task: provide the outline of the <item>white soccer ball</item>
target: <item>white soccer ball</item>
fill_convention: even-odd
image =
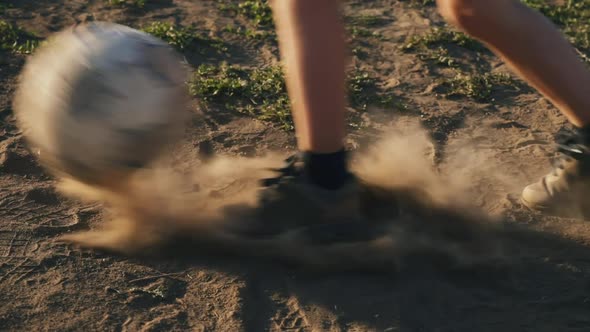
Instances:
[[[56,34],[29,59],[24,69],[14,103],[14,111],[19,125],[33,150],[50,170],[92,184],[100,184],[117,181],[150,162],[162,152],[163,148],[180,136],[188,99],[185,84],[187,73],[179,55],[164,42],[148,34],[128,27],[110,23],[96,22],[70,28]]]

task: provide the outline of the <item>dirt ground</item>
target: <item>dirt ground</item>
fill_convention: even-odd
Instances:
[[[410,119],[420,121],[433,140],[432,163],[441,174],[460,174],[473,204],[520,230],[512,234],[510,252],[514,264],[501,268],[491,266],[451,272],[425,267],[410,267],[396,273],[340,272],[313,272],[287,265],[242,258],[222,257],[198,250],[190,257],[161,259],[133,258],[74,248],[54,241],[58,236],[99,226],[104,213],[100,204],[84,204],[60,195],[54,188],[55,180],[44,172],[26,150],[11,111],[11,100],[25,56],[0,48],[0,331],[429,331],[590,331],[590,227],[584,220],[547,217],[527,211],[517,202],[521,188],[547,171],[553,152],[553,136],[565,127],[566,121],[547,101],[528,88],[493,89],[491,98],[481,102],[468,97],[449,98],[440,93],[435,83],[451,71],[423,61],[418,53],[399,50],[409,37],[443,24],[433,6],[415,6],[404,0],[346,1],[344,13],[349,17],[364,15],[378,18],[380,23],[370,27],[381,37],[358,47],[364,55],[351,57],[354,65],[374,75],[393,97],[403,101],[406,107],[389,108],[349,109],[357,124],[350,127],[349,146],[361,148],[387,134],[394,124]],[[1,0],[0,18],[42,37],[75,23],[93,19],[114,21],[139,28],[156,20],[194,27],[206,35],[220,37],[228,46],[228,55],[185,54],[192,64],[225,62],[252,67],[277,63],[277,49],[273,43],[256,42],[228,32],[226,26],[246,24],[243,18],[219,9],[219,1],[148,0],[142,9],[109,5],[107,1],[53,0]],[[198,164],[198,151],[208,146],[225,155],[260,155],[269,150],[286,152],[294,149],[293,133],[252,116],[210,108],[202,109],[195,100],[193,121],[174,157],[176,166],[186,170]],[[482,68],[490,72],[507,72],[503,65],[490,54],[451,46],[451,55],[458,59],[462,68]],[[405,149],[415,148],[411,140]]]

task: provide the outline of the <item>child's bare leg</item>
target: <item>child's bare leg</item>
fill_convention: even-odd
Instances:
[[[310,151],[318,153],[329,153],[341,150],[343,146],[345,122],[345,48],[344,29],[339,17],[339,0],[276,0],[271,3],[275,15],[281,53],[285,67],[288,91],[291,99],[299,147],[301,151]]]
[[[360,213],[360,189],[355,177],[348,172],[346,154],[344,148],[345,122],[345,48],[344,29],[339,17],[338,0],[273,0],[271,4],[277,28],[278,38],[296,130],[298,146],[300,153],[287,160],[287,165],[277,170],[277,176],[263,180],[263,189],[259,194],[259,206],[253,219],[237,232],[250,237],[266,237],[289,232],[289,239],[296,235],[302,237],[308,236],[316,243],[355,242],[373,240],[372,228],[362,221]]]
[[[524,79],[548,98],[577,128],[590,124],[590,72],[577,56],[573,48],[555,26],[542,15],[516,0],[437,0],[441,13],[447,20],[484,43],[506,62]]]
[[[590,72],[580,60],[572,47],[554,25],[546,18],[516,0],[437,0],[441,13],[447,20],[484,43],[511,66],[519,75],[548,98],[579,130],[560,145],[560,151],[566,155],[554,170],[539,181],[526,187],[522,195],[522,201],[528,207],[555,213],[578,216],[589,212],[590,192]]]
[[[339,16],[339,0],[275,0],[271,3],[276,23],[280,50],[286,73],[286,83],[292,106],[292,112],[295,124],[299,150],[305,153],[305,170],[311,182],[327,189],[337,189],[350,177],[346,169],[346,160],[343,148],[345,132],[345,42],[344,29]]]

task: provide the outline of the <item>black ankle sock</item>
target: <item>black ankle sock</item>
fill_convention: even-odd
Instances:
[[[311,182],[325,189],[334,190],[338,189],[344,185],[351,175],[347,168],[347,153],[344,149],[335,153],[319,154],[308,152],[304,152],[304,170]]]
[[[580,127],[576,127],[576,131],[581,141],[581,143],[585,144],[590,145],[590,125],[586,125],[588,126]]]

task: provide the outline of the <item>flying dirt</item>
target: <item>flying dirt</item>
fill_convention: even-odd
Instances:
[[[152,169],[141,172],[120,192],[112,192],[85,186],[74,181],[64,182],[61,187],[63,191],[76,198],[107,202],[113,216],[99,229],[64,236],[60,239],[85,247],[129,254],[159,254],[171,244],[183,246],[188,255],[206,249],[208,253],[220,253],[282,260],[316,268],[397,270],[412,259],[422,258],[449,267],[455,265],[461,267],[494,262],[501,258],[502,243],[499,238],[500,222],[469,205],[468,197],[460,191],[461,179],[436,173],[426,157],[433,144],[428,141],[426,132],[415,125],[391,131],[397,134],[382,140],[360,156],[355,168],[363,181],[363,213],[367,223],[379,224],[384,230],[373,240],[366,242],[326,245],[315,244],[302,233],[294,231],[271,238],[255,240],[243,238],[229,231],[231,224],[239,223],[256,208],[256,194],[259,179],[268,175],[268,170],[280,163],[282,156],[272,155],[261,158],[244,158],[225,156],[217,156],[198,167],[190,174],[176,172],[172,169]],[[405,148],[410,141],[414,146],[413,150]],[[281,222],[281,215],[276,215],[276,222]]]

